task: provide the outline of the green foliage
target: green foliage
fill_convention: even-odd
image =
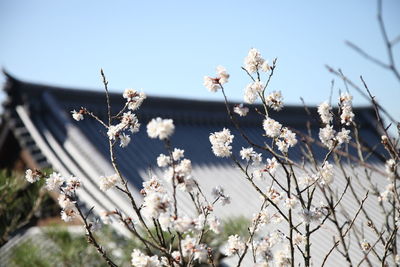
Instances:
[[[33,236],[29,240],[24,242],[13,249],[10,263],[12,267],[23,266],[58,266],[62,267],[85,266],[107,266],[103,260],[99,256],[94,248],[86,242],[84,235],[81,233],[71,233],[65,228],[54,226],[46,229],[40,234]]]
[[[19,245],[13,249],[10,263],[12,267],[27,266],[37,266],[41,267],[54,266],[66,267],[79,266],[107,266],[104,261],[98,254],[94,247],[89,244],[85,238],[83,230],[76,233],[68,231],[67,228],[59,226],[51,226],[45,228],[42,233]],[[109,227],[105,227],[95,232],[96,239],[105,249],[110,257],[120,266],[130,266],[130,256],[134,248],[138,248],[145,252],[142,242],[135,238],[127,238],[119,235]],[[248,235],[247,228],[250,221],[242,217],[227,219],[223,224],[224,231],[218,235],[208,230],[204,236],[204,241],[212,245],[215,250],[217,259],[222,259],[223,255],[218,254],[219,247],[222,246],[231,234],[238,233],[245,237]],[[170,235],[165,233],[166,240],[170,240]]]
[[[30,185],[25,179],[23,175],[19,175],[14,173],[10,173],[5,170],[1,170],[0,173],[0,246],[7,242],[11,233],[29,223],[34,215],[39,209],[41,204],[45,199],[46,195],[41,189],[43,186],[44,180]]]
[[[19,247],[15,248],[12,254],[10,265],[10,267],[19,266],[31,266],[44,267],[48,267],[52,266],[51,261],[48,259],[41,257],[41,249],[35,245],[32,241],[27,241],[17,246]]]

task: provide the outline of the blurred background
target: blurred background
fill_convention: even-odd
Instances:
[[[203,75],[215,75],[215,66],[224,65],[232,76],[226,90],[231,101],[242,101],[244,88],[250,80],[240,68],[249,49],[253,47],[258,48],[266,59],[278,58],[278,67],[270,88],[282,91],[286,104],[301,104],[300,97],[304,98],[307,104],[315,105],[327,99],[330,94],[331,81],[335,79],[335,97],[339,89],[344,90],[344,83],[326,70],[325,64],[342,69],[345,75],[360,85],[359,75],[363,75],[372,92],[396,119],[400,117],[398,101],[400,97],[399,82],[392,73],[372,63],[350,48],[345,42],[350,41],[375,57],[388,63],[388,56],[376,16],[377,12],[377,1],[372,0],[334,1],[169,1],[108,1],[96,0],[80,1],[76,0],[64,1],[40,0],[35,1],[1,0],[0,5],[0,66],[17,78],[26,81],[76,88],[100,90],[102,86],[99,72],[100,68],[104,69],[113,91],[122,92],[124,88],[143,89],[148,95],[169,96],[196,99],[222,100],[222,95],[210,93],[203,86]],[[383,0],[383,17],[390,41],[400,35],[400,0]],[[355,96],[354,103],[361,106],[369,103],[352,90]],[[394,49],[394,59],[400,61],[400,43]],[[2,74],[0,82],[5,82]]]

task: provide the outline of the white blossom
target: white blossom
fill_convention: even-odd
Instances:
[[[210,77],[208,76],[204,76],[203,81],[203,85],[211,92],[217,92],[221,87],[221,85],[227,83],[230,76],[227,72],[225,68],[222,66],[217,66],[216,70],[217,76],[216,78]]]
[[[28,182],[33,183],[39,180],[40,179],[40,175],[35,171],[30,170],[32,169],[27,169],[25,173],[25,177]]]
[[[182,241],[182,252],[184,257],[191,255],[195,250],[196,246],[196,239],[192,237],[189,235],[187,235]]]
[[[261,227],[270,223],[271,219],[271,214],[269,213],[267,208],[263,208],[257,215],[257,216],[259,227]]]
[[[70,208],[63,209],[61,212],[61,219],[66,222],[68,222],[72,220],[77,215],[77,211],[73,208],[69,207]]]
[[[53,172],[46,180],[46,186],[47,190],[52,191],[59,189],[60,186],[62,186],[65,180],[65,178],[61,176],[62,175],[56,172]]]
[[[353,121],[354,113],[352,111],[352,107],[350,106],[343,106],[342,108],[341,121],[342,124],[351,125],[349,124]]]
[[[74,110],[72,111],[71,111],[73,119],[77,121],[83,120],[84,118],[83,113],[80,111],[78,112]]]
[[[102,176],[98,179],[100,180],[99,186],[102,191],[106,191],[115,186],[116,183],[119,182],[119,176],[116,174],[112,174],[114,175],[106,176]]]
[[[296,134],[294,133],[286,127],[285,126],[282,130],[281,135],[279,137],[283,139],[287,143],[289,147],[292,147],[296,145],[297,143]]]
[[[230,146],[233,140],[234,136],[231,134],[229,129],[224,128],[222,131],[213,133],[210,135],[209,139],[212,145],[212,150],[214,154],[218,157],[228,157],[230,156],[232,152],[231,153],[232,146]]]
[[[201,264],[201,262],[206,262],[208,258],[208,254],[207,247],[203,244],[197,244],[196,239],[188,235],[182,241],[182,253],[184,257],[187,257],[193,254],[194,260],[198,260]]]
[[[248,84],[245,88],[244,93],[244,102],[250,104],[254,103],[256,101],[258,97],[258,93],[257,92],[253,90],[252,84]]]
[[[308,224],[313,221],[318,221],[322,216],[323,215],[320,209],[312,208],[310,209],[303,209],[300,213],[301,218],[304,223]]]
[[[157,119],[152,119],[147,125],[147,132],[150,138],[159,138],[161,141],[170,137],[174,131],[175,127],[172,119],[162,119],[159,117],[155,118]]]
[[[158,217],[161,213],[165,213],[168,212],[171,206],[170,200],[169,196],[165,193],[159,192],[152,192],[148,194],[147,194],[144,199],[142,211],[144,216],[149,219],[154,218],[158,218]]]
[[[194,178],[190,175],[185,176],[187,177],[179,177],[178,182],[177,188],[183,191],[188,192],[192,192],[193,190],[196,186],[196,182]],[[179,180],[181,179],[182,181]]]
[[[155,255],[151,257],[146,255],[143,253],[138,249],[134,249],[131,255],[131,264],[136,267],[161,267],[162,265],[157,256]]]
[[[264,87],[263,83],[259,81],[255,81],[255,82],[248,84],[245,89],[244,100],[247,103],[251,104],[255,102],[255,101],[262,92],[264,88]]]
[[[350,130],[347,130],[344,128],[343,127],[341,131],[337,133],[336,137],[336,141],[337,139],[339,145],[343,144],[344,143],[349,143],[350,139],[351,139],[350,134]]]
[[[221,88],[219,83],[218,79],[207,76],[204,76],[203,81],[203,85],[211,92],[216,92]]]
[[[367,250],[371,249],[371,244],[365,239],[363,239],[360,243],[360,245],[363,251],[369,251]]]
[[[291,260],[290,251],[288,248],[284,248],[284,249],[279,250],[274,254],[274,258],[275,264],[277,267],[290,266],[291,264]]]
[[[246,116],[248,113],[249,112],[249,108],[246,107],[242,104],[238,105],[235,105],[234,109],[233,110],[235,113],[242,117]]]
[[[331,112],[332,107],[331,107],[327,101],[326,101],[322,103],[318,106],[318,112],[323,123],[328,124],[333,120],[333,116]]]
[[[227,195],[223,195],[225,196],[221,196],[220,200],[222,205],[225,206],[223,205],[227,205],[231,203],[231,197]]]
[[[190,174],[192,170],[192,168],[191,161],[188,159],[182,159],[179,164],[176,166],[175,171],[179,176],[186,176]]]
[[[130,143],[131,139],[129,135],[125,135],[123,132],[123,134],[119,136],[120,140],[120,147],[124,147],[123,148],[127,146]]]
[[[255,178],[260,180],[264,180],[265,178],[264,173],[265,175],[265,171],[262,169],[257,169],[253,171],[252,176]]]
[[[158,218],[158,220],[162,229],[165,231],[168,231],[169,228],[172,228],[174,219],[173,218],[169,213],[161,213]]]
[[[168,165],[170,162],[170,157],[163,154],[160,154],[157,158],[157,165],[160,167],[164,167],[168,166]]]
[[[261,67],[262,71],[267,72],[269,72],[271,70],[271,66],[269,65],[268,61],[264,61],[264,62]]]
[[[66,209],[74,207],[74,203],[76,202],[71,201],[69,197],[64,194],[60,194],[58,198],[58,201],[59,205],[62,209]]]
[[[273,91],[271,94],[266,97],[266,104],[273,109],[277,111],[280,111],[283,107],[283,98],[281,92],[282,91]]]
[[[271,222],[274,224],[279,224],[284,220],[283,216],[277,213],[275,214],[271,217]]]
[[[306,237],[303,235],[299,233],[295,233],[293,239],[294,246],[295,245],[299,245],[303,244],[306,240]]]
[[[253,73],[257,71],[258,69],[262,67],[265,61],[261,56],[260,52],[257,49],[253,48],[248,52],[248,54],[244,60],[244,67],[249,73]]]
[[[391,201],[394,197],[394,192],[395,188],[393,183],[390,183],[386,186],[385,191],[382,192],[378,198],[379,202],[386,201]]]
[[[81,186],[82,184],[82,183],[81,179],[72,175],[70,177],[66,179],[65,184],[63,188],[63,190],[66,194],[67,193],[71,191],[75,190]]]
[[[282,153],[286,153],[288,152],[288,148],[289,148],[287,144],[284,140],[278,140],[276,143],[277,146],[279,151],[284,152]]]
[[[294,133],[286,127],[284,127],[283,129],[282,127],[281,133],[279,136],[280,140],[277,141],[276,144],[279,150],[284,153],[287,153],[289,148],[295,146],[297,143],[296,134]]]
[[[221,223],[219,219],[213,215],[209,215],[207,219],[207,222],[210,228],[214,233],[219,234],[221,230]]]
[[[262,158],[261,154],[260,153],[256,153],[252,147],[247,148],[243,148],[243,146],[240,152],[240,154],[242,159],[248,161],[252,160],[254,163],[258,163],[261,162]]]
[[[350,124],[353,120],[354,114],[352,111],[352,98],[353,98],[350,94],[346,92],[347,93],[342,93],[339,98],[340,105],[341,109],[341,114],[340,116],[342,125],[343,124],[350,125]]]
[[[268,261],[271,261],[273,258],[271,247],[269,240],[263,239],[260,241],[255,241],[254,244],[255,249],[258,263],[253,266],[256,267],[270,267],[270,264],[269,266]]]
[[[207,262],[208,256],[208,252],[207,248],[205,244],[199,244],[198,246],[197,244],[194,253],[194,260],[196,260],[201,263],[206,262]]]
[[[138,94],[136,90],[130,88],[126,88],[128,89],[125,89],[123,94],[123,98],[127,99],[127,101],[133,100],[136,96]]]
[[[172,183],[174,177],[176,173],[175,172],[173,167],[171,166],[164,171],[164,175],[163,177],[167,182]]]
[[[335,142],[335,135],[336,131],[334,130],[332,125],[326,125],[325,127],[320,129],[319,133],[319,137],[321,141],[324,145],[328,147],[328,149],[333,149]]]
[[[243,160],[245,160],[249,161],[251,158],[252,154],[254,154],[255,153],[252,147],[247,148],[243,148],[243,146],[240,152],[240,154]]]
[[[217,66],[216,70],[217,72],[217,77],[219,78],[219,82],[220,84],[224,84],[227,83],[230,76],[227,72],[225,68],[222,66]]]
[[[309,175],[304,175],[299,178],[299,184],[305,186],[309,186],[315,182],[315,176]]]
[[[273,187],[269,188],[269,189],[266,194],[269,199],[276,204],[281,200],[282,196],[282,194],[276,190],[275,191],[274,187]]]
[[[212,196],[215,198],[220,197],[218,196],[224,195],[224,189],[223,187],[219,185],[219,186],[214,187],[211,192]]]
[[[396,161],[394,159],[390,159],[386,161],[385,166],[385,170],[388,175],[389,180],[393,180],[394,179],[396,174],[396,170],[397,166],[396,165]]]
[[[176,262],[180,262],[181,260],[181,255],[179,251],[173,251],[171,254],[171,255],[174,259]]]
[[[272,175],[274,175],[278,167],[278,163],[276,158],[274,156],[271,160],[270,158],[267,159],[266,170],[268,172]]]
[[[156,178],[158,177],[153,176],[151,179],[142,183],[143,187],[141,194],[148,194],[152,192],[163,192],[165,191],[161,183],[159,182],[161,181]]]
[[[130,111],[123,113],[123,115],[121,121],[121,125],[123,125],[123,128],[129,127],[129,130],[133,133],[134,133],[138,132],[140,127],[140,122],[139,124],[138,119],[135,114],[131,113],[131,111]]]
[[[202,212],[198,217],[194,219],[194,227],[197,231],[201,231],[204,227],[206,224],[206,219],[204,214]]]
[[[116,140],[120,133],[123,129],[125,125],[121,123],[120,124],[114,125],[110,125],[108,129],[107,134],[110,140]]]
[[[328,185],[332,183],[334,178],[333,165],[326,161],[323,165],[319,172],[320,182],[321,185]]]
[[[284,240],[284,236],[283,233],[280,232],[276,230],[272,232],[269,235],[268,240],[270,244],[271,247],[282,242]]]
[[[184,157],[184,150],[176,148],[175,148],[173,152],[172,151],[172,156],[174,161],[178,161],[180,159]]]
[[[229,236],[227,245],[225,247],[224,251],[223,251],[225,255],[230,256],[237,254],[241,255],[245,248],[245,244],[240,237],[236,234],[237,235],[233,235]]]
[[[213,188],[211,193],[212,195],[215,199],[219,198],[219,201],[220,199],[222,205],[230,204],[231,200],[230,196],[226,195],[224,192],[224,188],[220,186],[217,186]]]
[[[182,233],[185,233],[192,230],[196,225],[193,219],[188,216],[184,215],[186,216],[181,216],[177,218],[173,221],[172,227],[173,227],[175,231]]]
[[[293,209],[298,203],[297,199],[294,197],[289,197],[291,198],[286,198],[284,203],[285,207],[289,209]]]
[[[266,132],[266,134],[268,137],[275,138],[279,136],[281,132],[282,125],[278,122],[273,119],[268,117],[268,118],[265,119],[263,123],[263,127]]]
[[[133,89],[126,89],[123,94],[123,97],[127,100],[128,108],[129,109],[133,111],[138,109],[146,98],[146,97],[145,93],[141,92],[140,93]]]

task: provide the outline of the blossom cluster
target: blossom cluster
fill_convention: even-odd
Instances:
[[[294,133],[286,127],[284,127],[278,122],[271,118],[267,117],[264,121],[263,123],[263,127],[266,133],[266,136],[273,138],[276,142],[277,148],[283,153],[287,153],[290,147],[294,147],[297,143],[296,134]]]
[[[243,160],[250,161],[254,162],[252,164],[259,163],[262,161],[262,154],[260,153],[256,153],[253,148],[254,147],[243,148],[243,146],[240,152],[240,156],[241,156]]]
[[[329,149],[333,149],[340,146],[345,143],[349,143],[350,139],[350,130],[346,129],[342,126],[341,131],[337,132],[331,124],[333,121],[333,117],[332,108],[329,103],[325,101],[318,106],[318,112],[323,123],[326,127],[320,128],[319,134],[319,138],[323,144]],[[354,115],[352,111],[352,96],[347,93],[342,93],[339,99],[339,107],[341,108],[341,112],[340,116],[341,120],[341,124],[348,126],[352,122]]]
[[[339,106],[341,110],[340,119],[341,117],[341,123],[348,126],[353,122],[354,114],[352,110],[352,100],[353,98],[349,93],[345,92],[340,95],[339,102]]]
[[[245,57],[244,62],[244,67],[249,73],[253,73],[258,71],[260,70],[266,72],[270,71],[271,67],[266,60],[262,58],[261,53],[255,48],[251,48],[253,49],[250,49],[247,56]]]
[[[129,88],[125,90],[123,94],[123,98],[125,98],[127,102],[126,104],[129,110],[135,111],[136,110],[141,106],[143,102],[146,98],[146,94],[142,92],[139,92],[133,89]]]
[[[42,173],[36,170],[32,171],[31,169],[27,169],[25,176],[26,180],[31,183],[39,181],[41,178],[45,179],[45,188],[49,191],[54,191],[59,193],[58,202],[61,208],[61,219],[67,222],[78,216],[78,211],[75,205],[75,192],[82,184],[81,180],[75,176],[71,176],[67,178],[63,176],[57,172],[52,173],[47,177]]]
[[[215,199],[216,200],[212,202],[214,202],[218,200],[220,200],[222,205],[225,205],[230,204],[231,200],[230,196],[225,193],[225,189],[221,186],[220,185],[215,187],[214,187],[211,192],[211,194]]]
[[[170,152],[170,157],[164,154],[160,154],[157,158],[157,164],[159,168],[164,168],[164,179],[170,183],[174,182],[178,189],[188,192],[192,191],[196,183],[192,175],[192,164],[190,159],[184,158],[185,151],[182,149],[174,148],[174,150]],[[171,119],[167,121],[171,121],[171,128],[175,128]]]
[[[135,114],[134,114],[130,111],[123,113],[120,123],[119,123],[115,125],[110,125],[108,128],[107,134],[110,140],[114,140],[119,139],[120,141],[120,146],[122,147],[126,147],[130,142],[130,136],[125,134],[124,131],[129,129],[130,133],[135,133],[139,131],[140,124]]]
[[[131,140],[130,135],[125,132],[129,130],[132,134],[139,131],[140,124],[136,115],[132,112],[138,109],[146,98],[146,95],[142,92],[138,92],[133,89],[126,89],[123,94],[123,98],[125,98],[126,102],[125,107],[130,111],[124,112],[120,117],[118,115],[119,123],[112,125],[105,125],[107,129],[107,135],[110,140],[120,140],[120,147],[125,147],[129,144]],[[99,120],[99,118],[95,117],[92,113],[82,107],[78,112],[75,110],[71,111],[73,119],[77,121],[80,121],[84,119],[84,114],[87,114]]]
[[[173,200],[163,183],[154,176],[152,179],[143,183],[143,188],[141,192],[144,197],[142,207],[142,213],[144,217],[150,220],[158,220],[163,231],[175,231],[180,234],[186,234],[186,237],[182,241],[181,245],[182,249],[182,257],[189,258],[192,254],[194,259],[200,262],[205,262],[208,257],[207,245],[199,243],[198,239],[192,237],[206,227],[215,233],[219,233],[221,224],[218,218],[208,212],[199,214],[197,217],[192,217],[183,214],[178,216],[173,212]],[[132,264],[138,264],[142,261],[144,262],[152,261],[157,262],[157,258],[147,256],[139,251],[135,251],[132,254]],[[181,255],[179,251],[173,251],[171,254],[176,262],[179,263],[181,259]],[[161,262],[167,262],[167,259],[163,258],[162,257]]]
[[[231,144],[233,141],[234,136],[231,133],[229,129],[225,128],[222,131],[213,133],[209,136],[209,139],[212,145],[212,150],[214,154],[218,157],[227,157],[231,156],[232,152],[232,148]]]
[[[225,68],[221,66],[217,66],[216,71],[217,75],[218,76],[214,78],[209,76],[204,76],[204,85],[208,90],[212,92],[217,92],[219,88],[220,89],[222,85],[228,82],[230,76],[227,72]]]
[[[156,118],[151,120],[147,125],[147,134],[148,134],[150,138],[158,138],[161,140],[167,139],[168,138],[173,134],[175,127],[172,119],[163,119],[159,117]]]
[[[101,176],[99,179],[99,186],[102,191],[106,191],[113,187],[120,181],[120,176],[119,178],[118,174],[112,174],[114,175],[106,176]]]
[[[239,104],[234,107],[234,112],[240,116],[243,117],[247,115],[249,111],[249,108],[244,106],[243,104]]]

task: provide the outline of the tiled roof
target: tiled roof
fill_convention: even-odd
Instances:
[[[83,201],[89,206],[94,206],[98,209],[111,210],[118,207],[128,214],[132,213],[127,200],[116,191],[109,190],[106,194],[98,189],[97,178],[102,175],[112,174],[113,170],[109,162],[108,143],[105,130],[94,120],[86,119],[81,122],[72,121],[70,110],[86,107],[102,118],[106,117],[106,99],[103,92],[60,88],[22,82],[9,76],[5,88],[7,95],[2,128],[10,127],[24,149],[28,149],[41,167],[50,166],[65,174],[72,174],[84,178],[84,187],[85,193],[80,195]],[[234,153],[238,153],[241,147],[249,146],[232,126],[226,113],[223,102],[201,101],[173,98],[162,98],[149,96],[137,113],[142,126],[141,131],[133,136],[131,144],[126,148],[116,148],[117,159],[123,174],[128,180],[136,198],[140,198],[139,190],[144,179],[148,179],[148,170],[152,168],[157,175],[155,159],[161,153],[165,153],[163,142],[148,138],[144,127],[150,119],[155,117],[172,118],[176,126],[172,141],[174,147],[185,149],[185,156],[192,161],[194,175],[206,192],[210,192],[212,187],[220,184],[225,186],[227,193],[232,196],[232,204],[224,207],[216,207],[217,212],[224,217],[235,215],[251,216],[259,207],[261,203],[251,186],[246,183],[240,173],[230,161],[216,158],[212,153],[208,135],[225,127],[230,129],[235,136],[233,146]],[[311,118],[301,106],[289,106],[279,113],[273,112],[271,116],[283,124],[303,133],[307,134],[306,122],[310,120],[313,138],[318,136],[318,122],[314,119],[316,115],[316,108],[310,108]],[[379,145],[380,136],[377,130],[373,109],[369,107],[354,109],[359,126],[362,140],[372,148]],[[239,119],[245,132],[255,143],[262,144],[267,141],[262,135],[262,118],[254,112],[245,119]],[[335,229],[328,224],[315,236],[312,249],[318,252],[314,255],[325,255],[331,246],[332,236],[336,234]],[[380,211],[376,207],[375,196],[371,196],[366,203],[368,210],[376,220],[382,222]],[[344,199],[342,204],[350,214],[354,214],[359,206],[349,194]],[[118,111],[124,104],[121,94],[111,93],[110,97],[113,111]],[[335,188],[344,188],[346,179],[340,169],[335,169]],[[290,151],[292,159],[299,162],[303,161],[300,144]],[[343,263],[343,258],[336,252],[330,257],[329,266]],[[367,160],[378,169],[383,170],[382,162],[378,156],[372,156]],[[374,173],[374,182],[382,189],[386,182],[378,173]],[[314,147],[317,160],[321,160],[327,151],[316,145]],[[346,165],[345,169],[351,174],[356,173],[362,175],[364,169]],[[190,210],[186,196],[179,196],[184,210]],[[356,194],[363,197],[365,190],[360,186],[355,186]],[[366,229],[365,236],[375,240],[375,234]],[[363,256],[358,248],[352,251],[359,259]],[[322,259],[315,258],[314,262],[317,266]],[[262,182],[262,186],[266,188],[268,183]],[[355,154],[354,149],[350,149],[350,154]],[[260,105],[251,107],[261,109]]]

